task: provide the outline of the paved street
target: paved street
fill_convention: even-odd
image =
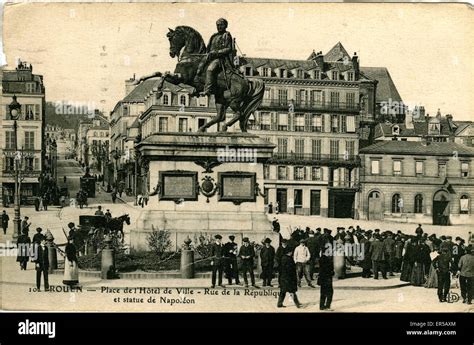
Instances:
[[[284,303],[289,307],[282,309],[275,308],[278,289],[245,289],[241,286],[237,288],[229,286],[225,289],[230,295],[224,295],[224,288],[209,290],[209,279],[193,279],[189,280],[177,279],[153,279],[139,280],[121,279],[104,281],[97,278],[81,277],[82,292],[63,291],[62,275],[50,275],[50,283],[57,291],[49,292],[34,292],[35,273],[31,264],[27,271],[20,271],[13,258],[5,258],[2,275],[3,296],[15,296],[14,300],[4,299],[3,304],[5,309],[26,310],[52,310],[76,311],[83,310],[116,311],[136,310],[143,311],[204,311],[267,312],[296,312],[294,304],[288,300]],[[436,289],[409,286],[389,288],[400,283],[398,277],[391,278],[387,281],[381,280],[365,279],[357,277],[333,282],[335,289],[333,307],[334,311],[341,312],[474,312],[474,307],[459,303],[441,303],[437,301]],[[304,305],[303,312],[319,312],[319,288],[311,289],[304,285],[297,294]],[[144,298],[144,303],[125,302],[125,298]],[[160,301],[160,296],[181,301],[172,305],[168,302]],[[136,288],[161,288],[159,293],[155,290],[132,290]],[[157,303],[145,303],[150,296],[157,298]],[[177,288],[186,288],[190,289],[185,292],[178,292]],[[187,300],[194,300],[193,304],[181,303]],[[164,292],[165,287],[171,290],[170,295]],[[459,295],[459,289],[451,290]],[[118,296],[121,302],[113,302]],[[210,295],[211,290],[218,295]]]
[[[5,309],[28,310],[108,310],[123,311],[135,308],[142,311],[239,311],[243,312],[262,311],[285,311],[292,312],[296,310],[292,302],[287,301],[288,308],[275,309],[277,289],[267,290],[246,290],[242,287],[237,288],[238,296],[231,286],[225,291],[230,291],[230,295],[223,295],[223,289],[217,290],[218,295],[207,294],[209,283],[208,279],[183,280],[179,279],[157,279],[135,280],[129,279],[107,280],[91,277],[81,277],[82,292],[29,292],[34,286],[35,274],[31,264],[27,271],[20,271],[14,257],[3,257],[2,262],[2,287],[4,296],[15,296],[15,300],[3,300]],[[334,310],[342,312],[406,311],[455,312],[474,311],[461,303],[438,303],[435,289],[408,286],[396,287],[402,283],[397,276],[386,281],[355,277],[335,282]],[[29,215],[33,228],[40,227],[51,230],[58,243],[65,243],[65,237],[61,228],[66,229],[68,221],[78,223],[79,215],[93,214],[100,203],[104,209],[109,208],[115,217],[127,212],[132,218],[132,226],[125,226],[127,243],[130,230],[142,209],[133,205],[133,201],[112,203],[110,195],[97,186],[97,197],[89,200],[89,205],[83,209],[67,206],[63,209],[56,207],[49,207],[48,211],[36,212],[33,207],[22,208],[22,216]],[[416,224],[383,223],[356,221],[349,219],[334,219],[285,215],[279,215],[283,236],[288,226],[328,227],[333,229],[339,226],[359,225],[364,228],[377,228],[414,232]],[[67,177],[66,185],[72,198],[79,189],[79,179],[84,173],[76,160],[59,160],[58,165],[58,179],[60,186],[64,185],[63,176]],[[299,293],[300,299],[304,304],[302,311],[318,312],[319,288],[315,289],[303,288]],[[424,226],[425,231],[438,234],[467,235],[469,228],[460,226],[447,227],[433,226]],[[159,288],[173,287],[171,294],[127,293],[125,289],[130,287]],[[51,285],[63,289],[61,274],[50,275]],[[127,297],[146,298],[144,303],[123,301]],[[191,289],[185,294],[178,295],[176,287],[187,287]],[[11,239],[11,228],[6,237],[0,234],[1,243]],[[100,292],[105,287],[118,289],[116,293]],[[181,298],[181,302],[160,301],[160,297],[167,297],[175,300]],[[157,303],[145,303],[150,296],[157,298]],[[7,212],[13,216],[13,208],[7,208]],[[181,303],[188,300],[194,300],[193,304]],[[114,302],[115,297],[120,297],[122,302]],[[253,297],[253,293],[264,294],[268,294]],[[459,294],[459,289],[452,290]],[[268,215],[271,220],[274,215]]]

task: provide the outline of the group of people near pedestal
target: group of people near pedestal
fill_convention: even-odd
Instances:
[[[346,277],[346,272],[353,266],[360,266],[362,270],[362,277],[379,279],[379,272],[384,280],[396,274],[400,273],[400,280],[407,282],[414,286],[424,286],[428,288],[438,288],[438,297],[440,302],[447,302],[450,288],[454,280],[458,280],[463,303],[471,304],[474,294],[474,253],[472,244],[466,245],[465,240],[458,236],[453,243],[453,236],[442,236],[438,237],[434,234],[430,235],[424,232],[422,226],[418,225],[414,235],[406,234],[399,230],[395,233],[389,230],[383,232],[379,229],[367,230],[351,226],[347,229],[339,226],[335,235],[331,236],[332,230],[317,228],[315,232],[308,227],[304,230],[300,228],[290,229],[291,237],[288,242],[295,248],[299,242],[305,241],[309,250],[310,258],[307,265],[311,276],[315,269],[321,269],[321,253],[327,249],[325,243],[342,248],[343,252],[333,256],[336,277],[342,279]],[[362,253],[344,253],[347,244],[359,247]]]
[[[36,286],[38,291],[41,291],[41,280],[43,279],[44,290],[48,292],[49,288],[50,250],[57,250],[64,258],[64,275],[63,284],[73,286],[79,284],[78,275],[77,250],[74,241],[73,230],[68,237],[64,250],[61,250],[59,245],[54,244],[54,237],[48,228],[46,234],[42,233],[42,228],[38,227],[35,234],[31,240],[29,234],[29,227],[31,222],[28,226],[22,227],[22,232],[17,241],[18,254],[17,255],[17,262],[19,262],[21,270],[27,270],[27,265],[30,260],[34,263],[36,272]]]
[[[216,285],[223,287],[223,278],[224,272],[229,285],[236,284],[241,286],[240,277],[241,272],[244,281],[245,287],[249,287],[247,274],[249,274],[252,288],[260,288],[255,284],[254,261],[257,256],[257,251],[260,259],[262,287],[273,287],[274,272],[278,272],[278,283],[280,292],[277,304],[279,308],[284,307],[283,303],[287,294],[289,294],[298,308],[302,307],[296,293],[301,284],[302,277],[304,276],[309,287],[314,288],[313,282],[315,270],[310,268],[315,257],[319,257],[319,273],[317,282],[321,287],[320,310],[330,310],[333,293],[332,281],[334,273],[334,265],[333,258],[323,253],[317,255],[309,250],[306,239],[301,239],[297,245],[290,240],[280,238],[280,245],[277,250],[271,245],[271,239],[267,238],[262,241],[262,245],[258,245],[256,250],[255,243],[250,243],[249,237],[243,237],[240,249],[235,240],[235,236],[231,235],[228,242],[223,244],[221,235],[217,234],[211,248],[210,256],[212,269],[211,287],[215,289]],[[330,241],[329,237],[325,236],[323,240]]]

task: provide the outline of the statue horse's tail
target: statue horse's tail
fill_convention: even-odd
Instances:
[[[264,96],[265,86],[264,82],[260,79],[248,79],[249,84],[249,88],[247,94],[244,101],[242,105],[240,126],[242,131],[246,131],[247,124],[250,116],[260,105]]]

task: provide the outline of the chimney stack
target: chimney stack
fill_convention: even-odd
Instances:
[[[355,80],[358,80],[359,78],[359,59],[356,52],[354,52],[354,54],[352,58],[352,61],[353,67],[355,71]]]
[[[324,71],[324,54],[323,56],[322,51],[321,51],[319,52],[318,52],[315,58],[315,60],[319,67],[321,67],[321,70]]]
[[[125,96],[126,96],[138,85],[134,85],[135,80],[136,81],[135,77],[135,73],[134,73],[132,78],[129,79],[125,81]]]

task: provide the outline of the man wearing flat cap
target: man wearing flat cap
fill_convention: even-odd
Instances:
[[[244,279],[245,287],[248,287],[247,271],[250,275],[252,286],[257,288],[255,281],[254,273],[253,269],[255,253],[253,246],[251,245],[248,237],[244,237],[242,241],[243,241],[243,245],[240,247],[239,256],[241,260],[242,265],[241,265],[243,277]]]
[[[212,281],[212,288],[215,288],[216,280],[216,275],[218,275],[218,286],[224,287],[222,284],[222,280],[224,261],[224,247],[221,242],[222,236],[218,234],[214,236],[215,238],[215,242],[212,246],[211,249]]]
[[[273,269],[275,257],[275,250],[273,246],[271,246],[271,239],[267,238],[264,241],[264,247],[261,249],[260,254],[262,270],[261,276],[263,281],[263,287],[267,286],[272,287],[271,282],[273,275]]]
[[[234,242],[235,238],[234,234],[229,236],[230,241],[224,245],[224,254],[226,262],[225,263],[226,269],[226,273],[229,285],[232,285],[232,280],[235,279],[236,284],[240,285],[237,260],[238,248],[237,243]]]

